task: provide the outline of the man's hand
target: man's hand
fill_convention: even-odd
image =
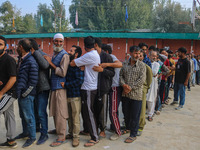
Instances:
[[[123,87],[123,91],[126,95],[127,94],[132,90],[130,86],[126,84],[124,84]]]
[[[0,81],[0,86],[4,84],[2,83],[4,82]]]
[[[85,70],[85,66],[81,66],[79,67],[81,71],[84,71]]]
[[[3,96],[3,94],[0,90],[0,101]]]
[[[45,55],[43,57],[50,63],[51,62],[51,58],[49,56]]]
[[[92,69],[95,71],[99,72],[103,72],[104,69],[100,66],[94,66]]]
[[[185,81],[184,84],[184,86],[187,86],[188,85],[188,81]]]
[[[64,85],[65,83],[64,82],[60,82],[61,85],[64,89]]]
[[[98,65],[101,66],[103,68],[104,68],[108,67],[107,63],[103,63]]]

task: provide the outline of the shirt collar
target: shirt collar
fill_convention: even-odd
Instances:
[[[29,53],[26,53],[21,59],[23,60]]]
[[[132,66],[138,66],[139,58],[134,65]],[[131,57],[128,61],[128,65],[131,65]]]

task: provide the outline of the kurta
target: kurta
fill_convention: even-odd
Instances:
[[[55,116],[61,114],[62,117],[67,118],[68,118],[68,114],[67,99],[66,89],[58,89],[60,90],[51,91],[50,102],[50,108],[49,113],[50,117],[53,116]],[[57,67],[55,70],[55,74],[59,76],[64,77],[66,76],[69,63],[69,56],[66,54],[65,54],[62,59],[60,63],[60,67]]]
[[[160,67],[159,63],[155,62],[153,62],[152,65],[152,74],[153,72],[152,82],[149,90],[148,91],[147,97],[147,101],[151,102],[155,102],[157,95],[158,84],[157,75]]]

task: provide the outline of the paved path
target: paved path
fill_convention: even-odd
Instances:
[[[84,149],[99,150],[105,149],[110,150],[133,150],[131,149],[140,150],[200,150],[200,86],[192,87],[192,91],[186,93],[186,102],[185,107],[181,110],[174,110],[175,106],[171,106],[169,105],[165,107],[159,116],[155,116],[153,122],[147,122],[142,136],[137,138],[136,142],[129,144],[125,144],[124,141],[128,135],[124,135],[116,141],[110,141],[108,137],[112,134],[107,131],[107,137],[101,141],[96,145],[90,148],[86,148],[83,146],[86,141],[89,140],[89,137],[81,136],[80,141],[80,145],[76,148],[72,148],[70,139],[66,144],[61,145],[60,147],[54,148],[49,147],[49,144],[57,137],[51,134],[49,140],[43,145],[39,146],[35,145],[27,149],[34,150],[70,150],[75,149],[80,150]],[[18,109],[17,102],[15,102],[15,107],[17,126],[17,134],[21,133],[22,129],[21,128],[21,122],[18,113]],[[3,116],[1,116],[0,133],[0,142],[5,142],[5,128],[3,122]],[[52,117],[49,120],[49,130],[54,128]],[[18,146],[17,150],[21,150],[21,147],[24,141],[18,141]],[[173,93],[174,92],[170,91],[170,97],[173,97]],[[37,132],[37,140],[41,134],[38,133]],[[120,119],[122,122],[122,115],[120,112]]]

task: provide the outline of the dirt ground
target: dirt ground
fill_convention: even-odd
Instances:
[[[173,109],[177,106],[172,106],[168,105],[164,108],[159,116],[155,115],[153,122],[147,122],[144,130],[142,136],[138,137],[136,141],[130,144],[125,144],[124,141],[128,135],[122,135],[119,140],[113,141],[109,140],[111,133],[107,131],[107,135],[105,139],[100,140],[98,144],[90,148],[85,148],[84,145],[85,142],[91,138],[84,136],[80,136],[80,143],[79,147],[75,148],[71,147],[71,140],[67,141],[67,143],[55,148],[52,148],[48,145],[57,138],[55,135],[49,135],[49,140],[44,144],[40,146],[34,145],[27,149],[34,150],[66,150],[66,149],[70,150],[75,149],[80,150],[85,149],[98,150],[102,149],[113,150],[133,150],[131,149],[140,150],[200,150],[200,98],[199,100],[200,94],[200,86],[196,86],[192,88],[190,92],[186,91],[186,102],[184,108],[180,110]],[[0,117],[1,121],[0,128],[0,143],[5,141],[6,130],[4,124],[4,118],[2,114]],[[17,101],[15,101],[15,112],[16,116],[17,128],[16,135],[22,132],[21,121],[19,117]],[[54,129],[53,119],[49,117],[49,129]],[[21,150],[21,147],[25,141],[18,141],[18,146],[17,150]],[[123,122],[123,116],[120,108],[120,121]],[[170,91],[170,97],[173,98],[173,91]],[[37,133],[37,140],[39,137],[41,133]],[[171,98],[170,102],[173,100]],[[109,125],[109,118],[108,123]]]

